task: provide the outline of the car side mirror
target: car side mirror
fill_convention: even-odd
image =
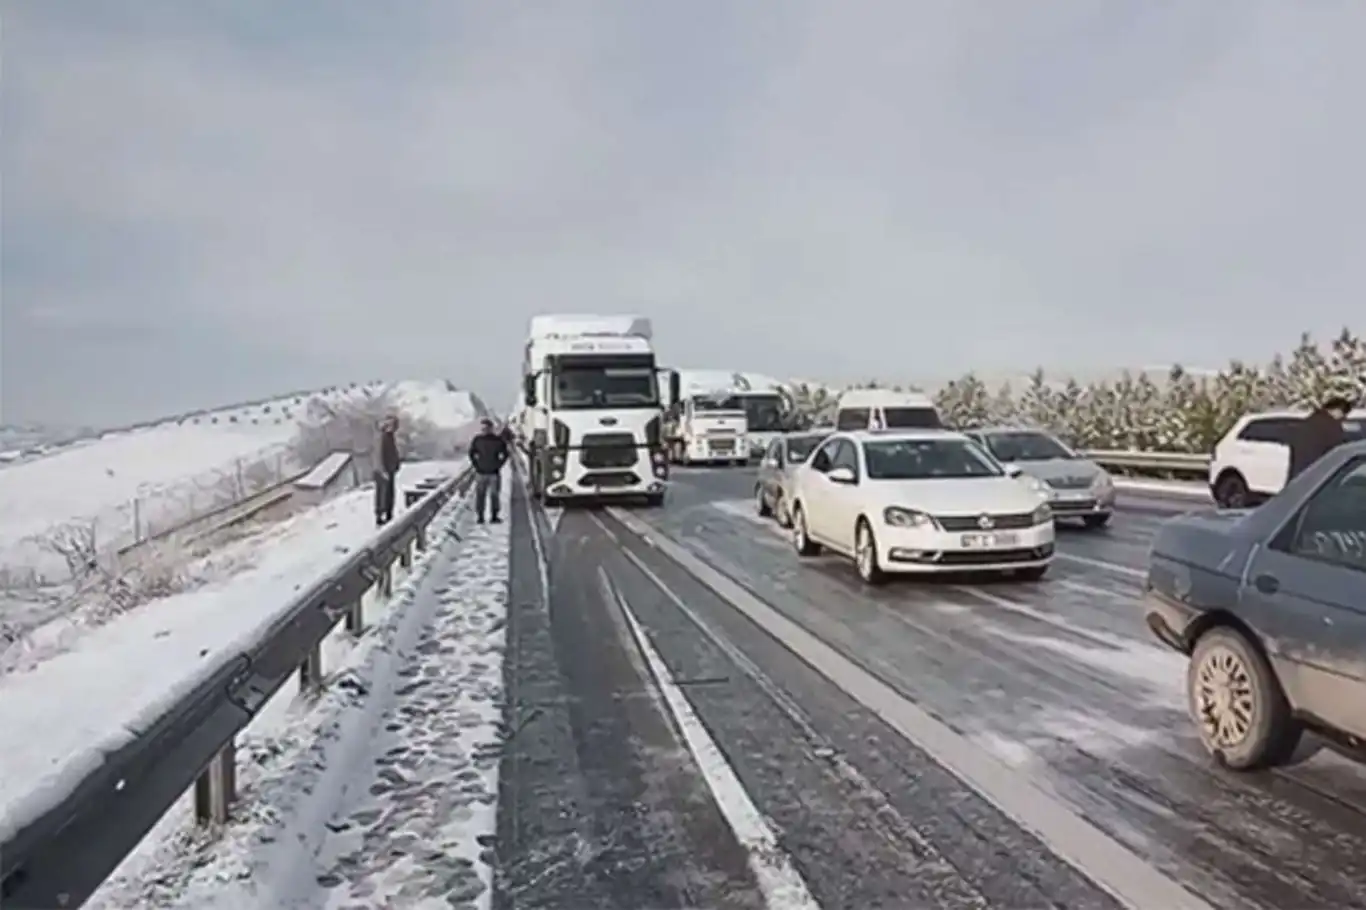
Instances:
[[[834,468],[828,472],[826,476],[833,482],[841,484],[851,485],[857,483],[857,478],[853,469],[846,466],[840,466]]]
[[[536,386],[536,377],[533,375],[524,376],[523,390],[524,402],[527,407],[535,407],[537,403]]]
[[[1024,474],[1023,470],[1019,465],[1013,464],[1004,465],[1004,469],[1006,476],[1013,478],[1019,478]]]

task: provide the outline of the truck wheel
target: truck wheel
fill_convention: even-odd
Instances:
[[[1189,710],[1203,746],[1221,765],[1236,771],[1250,771],[1285,763],[1297,749],[1304,727],[1296,720],[1275,672],[1259,647],[1234,628],[1223,626],[1209,630],[1197,641],[1188,666],[1187,681]]]

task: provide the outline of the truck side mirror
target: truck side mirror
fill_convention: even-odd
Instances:
[[[675,370],[670,370],[668,382],[669,397],[671,402],[677,403],[681,397],[681,384],[679,372]]]
[[[537,403],[536,386],[536,378],[535,374],[524,376],[523,387],[523,392],[524,402],[527,407],[535,407]]]

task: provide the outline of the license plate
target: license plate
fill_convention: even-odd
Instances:
[[[1091,498],[1089,491],[1067,491],[1060,494],[1061,500],[1074,501],[1082,501]]]
[[[1017,534],[1009,533],[974,533],[972,534],[962,534],[961,539],[962,547],[966,549],[979,549],[1008,548],[1018,545],[1019,538]]]

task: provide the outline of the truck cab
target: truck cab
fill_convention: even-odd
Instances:
[[[677,397],[677,373],[658,370],[646,320],[632,320],[624,327],[603,317],[599,324],[534,325],[526,350],[523,374],[523,400],[526,410],[531,495],[551,505],[577,498],[642,498],[651,506],[663,504],[669,476],[663,434],[664,381],[670,399]]]
[[[761,458],[774,440],[795,429],[794,422],[795,409],[790,396],[778,389],[755,390],[736,391],[746,415],[748,452],[751,458]]]
[[[668,433],[669,459],[676,464],[723,464],[746,465],[749,459],[747,415],[739,394],[728,391],[692,394],[671,406],[668,413]]]

